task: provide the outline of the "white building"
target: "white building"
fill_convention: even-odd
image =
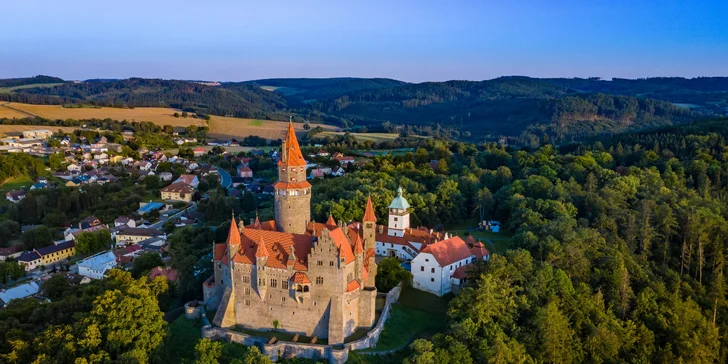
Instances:
[[[85,259],[77,263],[79,274],[92,279],[103,279],[104,275],[107,271],[116,267],[116,257],[113,252],[108,251]]]
[[[464,241],[458,235],[448,239],[426,246],[422,250],[411,262],[411,271],[413,275],[413,287],[420,290],[432,293],[438,296],[442,296],[453,291],[453,283],[459,284],[463,273],[463,267],[475,261],[476,257]],[[460,267],[458,275],[453,279],[453,276]]]
[[[24,131],[22,132],[23,138],[32,139],[46,139],[51,137],[53,133],[52,131],[43,129],[38,129],[40,130],[34,130]]]

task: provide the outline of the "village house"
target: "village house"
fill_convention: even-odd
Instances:
[[[42,260],[40,255],[35,251],[28,251],[20,255],[17,259],[18,262],[24,265],[26,271],[31,271],[42,265]]]
[[[183,201],[188,202],[192,201],[192,199],[194,192],[194,188],[191,186],[183,182],[175,182],[165,187],[160,190],[161,198],[166,201]]]
[[[72,241],[66,241],[46,247],[35,249],[35,250],[41,257],[41,264],[47,266],[57,263],[75,255],[75,242],[71,240]]]
[[[131,263],[136,256],[140,255],[142,251],[142,247],[137,244],[134,244],[122,247],[113,251],[116,261],[117,265],[123,265]]]
[[[160,172],[158,175],[159,179],[162,181],[171,181],[173,177],[173,174],[170,172]]]
[[[116,233],[116,238],[117,246],[121,244],[127,245],[139,242],[150,238],[157,237],[166,237],[164,233],[156,229],[150,228],[132,227],[128,227],[122,229]]]
[[[114,225],[116,227],[136,227],[136,221],[132,218],[125,216],[121,216],[116,219],[115,218]]]
[[[23,251],[23,249],[21,245],[12,245],[12,246],[5,248],[0,248],[0,261],[4,261],[8,259],[8,258],[12,258],[16,259],[22,255]]]
[[[25,198],[27,193],[23,190],[13,190],[6,193],[6,199],[11,202],[15,203],[19,202]]]
[[[116,267],[116,257],[113,252],[105,252],[90,257],[78,262],[77,264],[78,270],[78,274],[93,279],[103,279],[105,274],[107,271]]]
[[[253,178],[253,171],[246,165],[242,164],[237,167],[238,177],[249,178]]]
[[[413,276],[413,287],[420,290],[442,296],[453,291],[453,285],[459,285],[461,280],[467,277],[467,272],[468,266],[476,260],[476,256],[462,239],[458,236],[454,236],[430,245],[424,247],[418,255],[411,261],[411,269]]]
[[[30,139],[45,139],[50,138],[53,134],[53,132],[49,130],[43,129],[40,129],[36,130],[32,130],[24,131],[22,132],[23,138]]]
[[[170,267],[154,267],[148,276],[149,279],[152,280],[156,278],[161,276],[165,277],[168,281],[177,281],[177,271]]]
[[[199,184],[199,179],[196,175],[190,174],[182,174],[174,181],[177,182],[182,182],[194,188],[197,188]]]
[[[204,155],[207,154],[207,150],[206,149],[201,147],[198,147],[194,149],[193,152],[194,157],[199,157]]]

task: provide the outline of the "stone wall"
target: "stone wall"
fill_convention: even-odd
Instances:
[[[272,344],[267,343],[268,339],[254,336],[206,324],[202,329],[202,337],[240,343],[247,346],[258,346],[264,354],[270,356],[272,360],[287,359],[296,357],[317,360],[326,359],[332,364],[342,364],[347,361],[349,351],[375,347],[383,330],[385,323],[391,313],[391,305],[398,300],[402,287],[399,285],[386,294],[386,302],[381,315],[375,327],[367,333],[367,336],[359,340],[341,345],[323,345],[306,343],[284,342],[279,342]]]
[[[202,303],[195,300],[185,303],[184,308],[185,312],[185,317],[188,319],[193,320],[199,318],[201,314],[202,310]]]

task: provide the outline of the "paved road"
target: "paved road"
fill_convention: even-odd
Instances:
[[[172,215],[166,217],[162,215],[159,221],[155,223],[150,225],[151,228],[157,229],[161,229],[166,221],[170,219],[174,219],[182,214],[186,211],[195,211],[197,207],[197,204],[193,201],[188,207],[177,212]]]
[[[226,171],[220,167],[216,167],[221,177],[221,186],[226,189],[231,187],[232,183],[231,175]]]

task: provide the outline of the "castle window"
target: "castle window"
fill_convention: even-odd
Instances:
[[[396,218],[395,216],[393,221],[397,222],[398,220],[397,216]]]
[[[315,301],[313,301],[313,306],[317,306],[317,302]]]
[[[303,287],[300,285],[299,285],[296,287],[296,291],[299,292],[303,292]]]
[[[323,277],[317,277],[316,280],[316,284],[323,284]]]
[[[250,283],[250,277],[248,276],[243,276],[242,280],[244,284],[245,283]]]
[[[334,261],[330,261],[330,266],[334,266]]]
[[[303,292],[309,292],[309,285],[308,287],[307,285],[303,287]]]
[[[318,262],[317,260],[317,264],[318,266],[322,266],[323,265],[323,261],[319,260]]]
[[[270,286],[273,288],[277,288],[277,279],[271,279],[270,282]]]
[[[431,273],[435,273],[435,268],[431,268]]]
[[[250,306],[250,300],[245,300],[245,306]]]
[[[285,303],[286,299],[286,297],[281,297],[281,302],[284,303]]]
[[[424,266],[421,266],[421,271],[424,271]]]
[[[282,287],[283,289],[287,289],[289,288],[289,284],[287,280],[283,280],[285,281],[282,281]]]
[[[250,288],[248,288],[246,287],[244,291],[245,293],[245,295],[250,295],[251,293],[251,292]]]

